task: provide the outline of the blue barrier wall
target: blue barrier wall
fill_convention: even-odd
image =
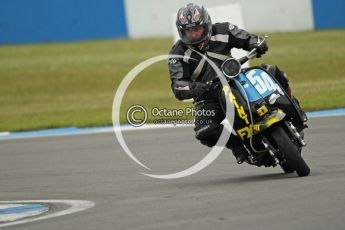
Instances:
[[[124,6],[126,1],[127,11],[133,15],[143,13],[138,0],[131,0],[131,2],[138,1],[133,4],[128,4],[129,0],[0,0],[0,44],[29,43],[42,42],[68,41],[128,37],[125,8]],[[314,28],[320,29],[345,28],[345,14],[342,12],[345,8],[345,0],[304,0],[311,1],[314,19]],[[146,26],[148,20],[157,17],[156,14],[147,15],[140,21]],[[252,0],[242,0],[243,3],[253,4]],[[160,2],[157,0],[150,0],[147,4]],[[229,0],[224,0],[224,4],[230,2]],[[139,21],[135,21],[137,26]],[[162,6],[167,8],[170,6]],[[231,0],[232,3],[236,0]]]
[[[344,14],[345,6],[345,1],[343,0],[313,0],[312,3],[313,7],[314,19],[314,27],[317,29],[322,29],[341,28],[345,28],[345,12]]]
[[[0,44],[23,43],[78,40],[89,39],[96,39],[120,37],[127,37],[127,30],[123,0],[0,0]]]

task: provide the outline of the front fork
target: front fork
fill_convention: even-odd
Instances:
[[[257,140],[259,144],[260,148],[260,152],[254,152],[248,144],[244,145],[246,150],[248,153],[248,162],[249,164],[258,165],[262,165],[261,160],[264,156],[270,155],[272,160],[269,161],[270,166],[275,166],[278,164],[282,165],[281,164],[285,162],[285,159],[281,152],[264,136],[263,134],[261,138]],[[299,132],[298,132],[296,128],[291,122],[284,119],[279,122],[278,122],[274,125],[283,125],[285,130],[288,132],[288,136],[290,136],[295,144],[297,145],[301,152],[302,147],[306,146],[306,143],[304,139],[303,131]]]
[[[289,121],[284,121],[288,130],[289,130],[291,135],[288,136],[292,136],[295,143],[296,143],[300,146],[298,147],[305,147],[306,145],[306,141],[305,143],[304,137],[303,130],[300,132],[298,132],[295,126]]]
[[[275,125],[282,125],[284,126],[284,130],[288,131],[288,135],[293,141],[297,146],[300,151],[301,151],[302,147],[306,147],[306,143],[304,139],[303,131],[299,132],[298,132],[296,128],[290,121],[283,120],[277,124]],[[268,139],[264,136],[263,137],[261,141],[262,144],[270,155],[276,160],[276,164],[280,164],[280,165],[286,161],[280,150],[273,146]]]

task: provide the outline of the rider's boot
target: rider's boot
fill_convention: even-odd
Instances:
[[[236,161],[238,164],[242,164],[246,159],[247,161],[248,155],[248,154],[246,150],[242,147],[241,146],[237,146],[232,149],[232,150],[234,157],[235,155]]]
[[[301,108],[298,100],[292,94],[291,88],[289,84],[289,80],[285,72],[277,67],[276,65],[264,64],[260,65],[269,72],[270,72],[279,83],[285,91],[289,97],[293,100],[297,107],[299,108],[300,114],[304,123],[307,121],[307,116],[303,109]]]
[[[236,161],[238,164],[242,164],[248,157],[248,153],[246,149],[244,149],[244,148],[238,139],[234,136],[229,140],[229,141],[227,145],[228,148],[231,149],[233,154],[236,159]]]
[[[289,85],[286,91],[288,95],[291,99],[297,106],[299,110],[301,116],[304,123],[308,120],[307,116],[305,112],[301,106],[300,107],[300,103],[298,99],[292,95],[292,92],[290,87]]]

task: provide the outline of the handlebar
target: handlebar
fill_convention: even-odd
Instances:
[[[243,57],[238,59],[238,61],[242,64],[243,64],[249,60],[255,58],[257,55],[257,48],[261,46],[266,40],[268,37],[268,35],[266,35],[263,37],[265,38],[260,41],[260,37],[258,35],[258,38],[257,43],[258,43],[257,47],[252,49],[247,55]]]
[[[258,38],[257,43],[258,43],[257,47],[252,49],[247,55],[236,60],[241,64],[241,65],[245,63],[249,60],[255,58],[257,55],[257,50],[265,41],[268,37],[266,34],[264,37],[265,38],[260,41],[260,37],[258,35]],[[205,83],[208,85],[209,85],[209,89],[194,99],[194,102],[198,100],[200,98],[205,95],[205,93],[209,92],[209,91],[217,89],[221,84],[221,82],[219,78],[215,78],[215,79]]]

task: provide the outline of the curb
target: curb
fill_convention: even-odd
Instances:
[[[75,135],[91,134],[104,133],[109,133],[114,131],[114,129],[121,129],[122,131],[139,130],[157,129],[164,128],[182,127],[186,127],[186,125],[163,125],[147,124],[140,127],[134,127],[130,125],[122,125],[118,127],[109,126],[103,127],[85,128],[71,127],[52,129],[32,131],[14,132],[0,132],[0,140],[18,139],[22,139],[40,137],[62,136]],[[307,116],[310,118],[326,117],[341,116],[345,116],[345,108],[339,108],[341,109],[326,110],[307,112]]]

